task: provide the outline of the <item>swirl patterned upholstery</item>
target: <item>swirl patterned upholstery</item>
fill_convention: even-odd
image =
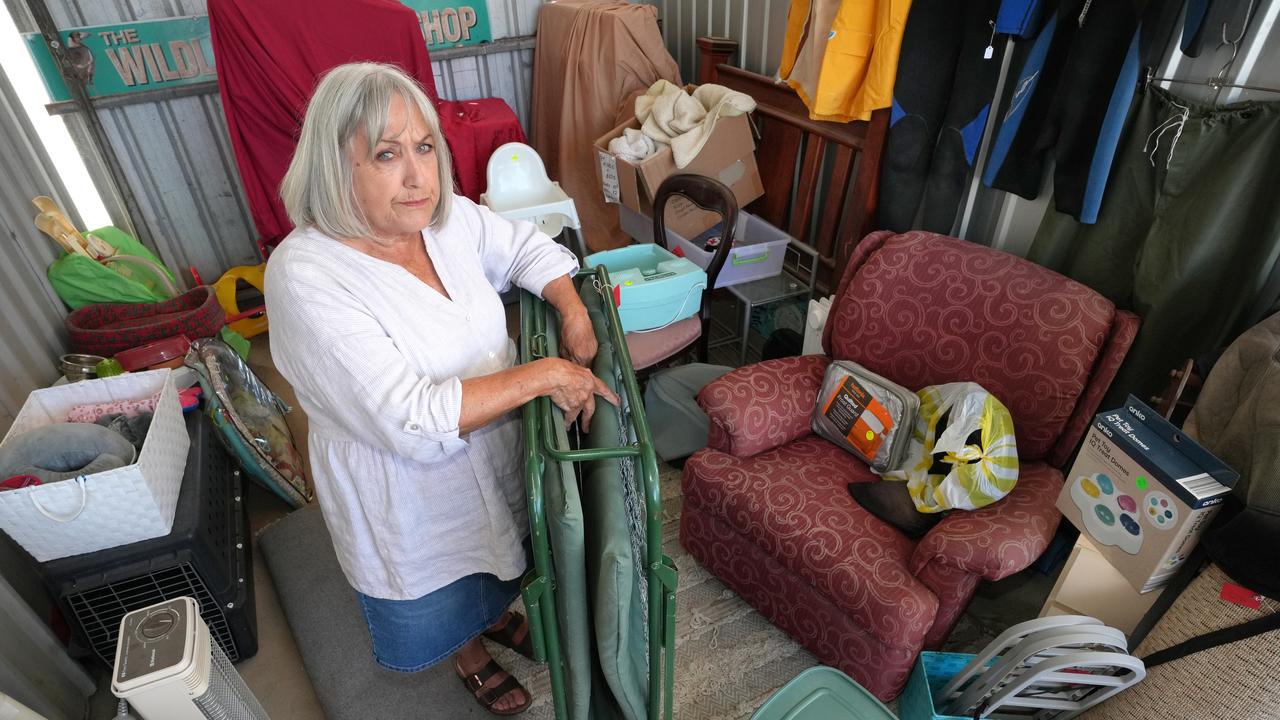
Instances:
[[[684,467],[680,541],[698,560],[824,662],[841,669],[886,701],[900,693],[919,650],[939,646],[962,614],[980,579],[997,580],[1027,567],[1045,549],[1061,517],[1053,505],[1062,483],[1060,467],[1074,450],[1135,336],[1138,319],[1084,286],[1020,258],[937,234],[876,232],[863,239],[854,252],[836,294],[823,339],[827,355],[782,358],[740,368],[705,387],[697,399],[711,420],[708,447],[691,456]],[[864,464],[809,432],[809,417],[830,358],[851,359],[909,388],[963,380],[977,381],[1001,399],[1014,417],[1021,463],[1019,484],[1004,500],[977,511],[951,513],[916,543],[862,509],[847,492],[847,483],[877,480]]]

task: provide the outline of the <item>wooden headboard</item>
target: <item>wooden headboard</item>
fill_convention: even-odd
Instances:
[[[752,96],[758,105],[752,117],[759,133],[757,159],[765,194],[747,209],[817,250],[821,259],[817,285],[825,292],[834,290],[855,244],[872,228],[882,151],[888,128],[889,109],[877,110],[867,122],[840,123],[810,120],[807,108],[790,87],[767,77],[724,64],[738,50],[738,42],[730,38],[700,37],[697,42],[699,50],[699,83],[717,83]],[[823,172],[829,163],[830,174]]]

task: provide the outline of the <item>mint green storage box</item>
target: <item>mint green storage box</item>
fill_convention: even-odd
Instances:
[[[968,720],[961,716],[939,714],[934,706],[933,695],[941,689],[973,660],[976,655],[964,653],[934,652],[927,651],[921,653],[918,657],[908,683],[899,699],[899,709],[903,720]]]
[[[842,672],[832,667],[818,666],[805,671],[790,681],[777,692],[752,716],[752,720],[897,720],[896,716],[865,689]]]
[[[588,255],[584,261],[587,268],[604,266],[614,287],[613,294],[624,332],[630,332],[657,329],[695,315],[700,307],[702,293],[707,286],[707,273],[688,259],[678,257],[653,243],[642,243]]]

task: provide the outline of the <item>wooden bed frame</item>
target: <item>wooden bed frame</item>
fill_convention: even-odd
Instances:
[[[889,124],[889,109],[877,110],[867,122],[840,123],[810,120],[807,108],[791,88],[773,79],[725,64],[739,47],[736,40],[704,36],[697,40],[699,52],[698,83],[715,83],[749,94],[758,102],[752,118],[758,133],[757,159],[765,194],[747,208],[819,252],[818,288],[824,292],[833,292],[854,246],[873,226],[882,151]]]

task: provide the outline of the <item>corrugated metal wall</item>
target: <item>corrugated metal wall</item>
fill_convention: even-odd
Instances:
[[[57,254],[54,244],[32,225],[36,211],[29,201],[34,195],[45,194],[57,199],[63,208],[71,208],[61,182],[47,171],[51,164],[7,78],[0,74],[0,157],[4,157],[5,171],[0,174],[0,222],[6,231],[3,238],[4,261],[0,263],[0,437],[8,429],[31,389],[50,384],[60,375],[54,364],[66,345],[62,322],[65,310],[45,279],[45,269]]]
[[[669,51],[679,64],[682,76],[687,83],[696,80],[697,38],[701,36],[728,37],[740,41],[739,55],[729,60],[731,64],[764,75],[773,75],[777,72],[785,30],[788,0],[650,0],[649,4],[657,7],[663,23],[663,33]]]
[[[437,88],[442,97],[453,100],[463,100],[481,97],[500,97],[516,112],[523,127],[528,130],[531,104],[533,49],[512,51],[433,62]],[[511,37],[533,36],[536,32],[537,10],[542,0],[488,0],[491,30],[494,40]]]
[[[256,236],[240,183],[217,92],[112,108],[100,112],[103,124],[139,203],[144,225],[136,230],[174,272],[189,281],[188,267],[194,267],[208,283],[230,266],[257,262]],[[466,99],[488,96],[504,98],[526,126],[531,100],[532,50],[526,49],[472,57],[455,58],[434,63],[437,85],[443,98]],[[204,0],[46,0],[59,28],[207,14]],[[494,39],[534,34],[538,0],[489,0],[490,21]],[[26,33],[36,28],[19,0],[8,0],[19,28]],[[123,217],[118,199],[105,198],[113,217]],[[69,118],[72,128],[80,124]]]
[[[228,266],[256,262],[255,235],[240,185],[217,93],[213,93],[101,110],[99,116],[140,207],[142,227],[134,227],[138,234],[181,279],[189,280],[188,267],[195,267],[205,279],[216,279]],[[128,0],[120,2],[100,2],[93,0],[53,0],[46,5],[59,28],[206,14],[203,0]],[[35,29],[25,11],[15,8],[15,21],[24,32]],[[107,197],[108,206],[116,205],[115,218],[119,213],[119,202]]]

